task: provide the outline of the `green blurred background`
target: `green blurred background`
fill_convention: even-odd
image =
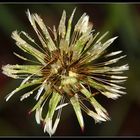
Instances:
[[[140,13],[140,4],[129,4],[125,3],[119,4],[112,3],[104,4],[85,4],[72,3],[50,4],[35,4],[0,4],[0,66],[8,64],[23,64],[25,63],[14,55],[13,56],[13,51],[17,52],[20,50],[15,45],[14,39],[12,41],[11,35],[12,31],[17,30],[23,30],[31,35],[34,35],[34,32],[28,20],[25,12],[29,9],[32,13],[36,12],[42,17],[47,25],[51,27],[55,24],[57,26],[64,8],[67,12],[67,16],[69,17],[73,9],[77,6],[77,11],[75,15],[74,22],[76,22],[85,11],[90,17],[90,21],[93,22],[95,30],[100,31],[102,34],[106,31],[110,31],[108,37],[119,36],[119,37],[112,46],[113,50],[123,50],[127,57],[124,63],[128,62],[130,69],[126,74],[129,78],[125,83],[127,94],[123,96],[117,100],[112,100],[105,97],[100,101],[107,110],[112,120],[104,123],[95,124],[93,119],[84,114],[85,120],[85,131],[82,133],[75,115],[71,106],[65,108],[62,114],[60,123],[56,132],[54,136],[140,136]],[[34,116],[33,112],[30,116],[28,112],[32,107],[35,99],[28,99],[22,102],[19,101],[19,95],[13,96],[9,102],[5,102],[5,96],[15,88],[19,85],[20,81],[11,79],[0,73],[0,136],[49,136],[43,133],[43,129],[42,126],[37,125]]]

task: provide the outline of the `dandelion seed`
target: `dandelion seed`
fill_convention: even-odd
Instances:
[[[83,14],[74,27],[72,27],[72,23],[76,9],[74,9],[68,21],[68,24],[66,24],[66,11],[63,11],[61,19],[57,31],[54,25],[50,32],[44,22],[38,14],[31,14],[29,10],[27,10],[27,14],[29,21],[40,41],[41,45],[38,45],[35,40],[30,37],[31,36],[23,31],[19,32],[15,30],[12,34],[12,38],[16,41],[16,45],[22,50],[30,55],[35,58],[35,60],[31,60],[18,54],[14,53],[17,57],[22,59],[31,63],[32,64],[26,65],[12,65],[8,64],[2,67],[3,71],[3,74],[16,79],[22,79],[21,85],[5,97],[7,101],[15,94],[21,90],[27,88],[31,86],[36,86],[34,89],[22,95],[20,99],[21,101],[27,98],[32,94],[35,94],[36,104],[30,112],[35,111],[35,117],[37,124],[41,124],[42,121],[44,125],[44,132],[47,132],[50,136],[54,134],[57,128],[60,121],[62,109],[66,106],[70,104],[72,105],[76,115],[77,119],[82,130],[84,130],[84,119],[82,113],[83,110],[85,112],[95,120],[95,123],[110,120],[109,116],[106,109],[96,100],[96,96],[100,94],[108,98],[116,99],[127,92],[123,91],[126,88],[118,84],[127,80],[127,76],[122,75],[124,71],[128,70],[129,68],[128,64],[116,67],[111,65],[126,57],[126,55],[120,55],[123,51],[117,51],[105,54],[105,50],[118,38],[114,37],[104,42],[102,41],[104,37],[109,33],[107,32],[98,38],[100,33],[94,33],[93,27],[91,23],[89,23],[89,16],[85,13]],[[93,110],[88,108],[84,103],[85,99],[91,106],[92,104]],[[100,57],[104,57],[104,61],[99,63],[98,64],[96,60],[100,59]],[[26,39],[22,39],[21,35],[25,35]],[[49,101],[48,108],[44,105]],[[47,114],[44,114],[43,110],[47,110]],[[54,116],[57,112],[57,116],[55,119]],[[33,47],[30,43],[35,45]],[[92,92],[96,90],[95,94]]]

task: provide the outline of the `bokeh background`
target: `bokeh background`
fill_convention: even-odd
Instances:
[[[75,15],[74,22],[76,22],[81,15],[85,12],[90,16],[90,21],[93,22],[96,31],[100,31],[102,34],[106,31],[110,31],[108,37],[119,36],[119,37],[110,49],[116,50],[120,49],[124,51],[124,54],[127,54],[126,60],[124,62],[129,64],[130,69],[127,73],[128,79],[123,86],[126,86],[126,92],[129,93],[116,100],[112,100],[105,97],[100,101],[104,107],[108,110],[111,120],[105,123],[95,124],[93,119],[84,114],[85,120],[85,131],[81,132],[78,122],[73,110],[70,106],[65,108],[62,114],[61,120],[57,130],[54,136],[140,136],[140,4],[131,4],[125,3],[119,4],[115,3],[101,4],[96,3],[88,4],[84,3],[82,4],[74,3],[60,4],[54,3],[50,4],[44,3],[45,4],[34,3],[28,4],[22,3],[24,4],[0,4],[0,66],[8,64],[25,64],[25,62],[16,57],[12,52],[17,52],[20,50],[15,45],[14,39],[12,41],[11,35],[12,31],[17,30],[21,31],[22,29],[32,35],[35,34],[27,18],[26,13],[28,8],[32,13],[36,12],[42,17],[47,25],[51,27],[54,25],[58,25],[63,9],[67,10],[67,16],[69,17],[73,9],[77,6],[77,11]],[[28,111],[32,108],[33,104],[32,100],[28,99],[22,102],[19,101],[19,95],[13,96],[9,102],[5,102],[5,96],[14,89],[20,84],[20,80],[14,80],[4,75],[0,71],[0,136],[49,136],[43,133],[43,129],[42,126],[37,125],[34,117],[34,113],[29,115]]]

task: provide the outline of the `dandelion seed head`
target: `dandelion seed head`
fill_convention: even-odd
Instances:
[[[125,59],[126,55],[119,55],[123,52],[119,50],[107,54],[105,53],[107,48],[118,38],[114,37],[104,42],[103,38],[109,33],[107,32],[98,38],[100,33],[95,33],[93,26],[89,21],[89,16],[85,13],[83,14],[74,26],[72,26],[72,23],[76,9],[74,9],[67,23],[66,22],[67,15],[65,10],[63,11],[61,19],[57,30],[54,25],[50,33],[48,28],[45,24],[42,18],[37,14],[31,14],[29,10],[27,10],[27,16],[41,44],[42,45],[37,44],[35,40],[28,34],[23,31],[14,31],[12,34],[12,38],[15,40],[16,44],[21,50],[35,58],[35,61],[29,59],[16,53],[14,54],[25,61],[30,61],[32,64],[24,65],[12,65],[8,64],[8,65],[2,67],[3,73],[8,76],[17,79],[21,79],[23,80],[19,86],[19,87],[6,96],[6,102],[15,94],[21,90],[35,85],[35,88],[21,96],[20,101],[21,101],[27,98],[32,94],[37,102],[30,112],[35,111],[35,117],[37,124],[43,123],[44,131],[48,133],[50,136],[54,134],[60,121],[62,109],[68,105],[71,104],[75,112],[77,119],[82,130],[84,130],[84,119],[82,113],[83,111],[94,119],[95,123],[110,120],[109,114],[105,108],[96,100],[96,96],[100,94],[108,98],[115,99],[126,93],[124,90],[126,88],[120,85],[119,84],[127,80],[127,76],[123,75],[123,72],[129,69],[128,63],[120,66],[112,66],[112,64],[116,64],[119,60]],[[93,106],[93,110],[88,108],[84,103],[84,101],[89,101],[87,102]],[[100,59],[101,57],[104,58],[101,62],[95,61]],[[22,36],[27,37],[23,40]],[[48,101],[48,107],[45,106]],[[44,109],[46,113],[45,115]]]

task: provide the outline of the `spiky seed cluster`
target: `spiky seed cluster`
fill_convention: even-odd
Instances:
[[[124,82],[127,77],[122,75],[123,71],[128,70],[128,64],[124,65],[115,67],[111,65],[122,59],[126,56],[117,56],[123,51],[118,51],[105,54],[105,51],[110,45],[117,37],[112,38],[103,43],[102,39],[106,36],[108,32],[98,38],[99,33],[94,33],[91,22],[89,24],[89,16],[84,13],[78,21],[76,25],[72,29],[72,22],[75,11],[75,8],[68,22],[66,27],[66,13],[64,10],[59,24],[57,31],[54,25],[52,32],[53,38],[51,36],[48,30],[40,16],[36,14],[30,14],[28,9],[27,14],[29,20],[41,43],[41,45],[37,44],[28,34],[22,31],[20,32],[14,31],[12,34],[12,38],[16,41],[16,45],[22,50],[35,58],[36,60],[31,60],[20,55],[15,52],[15,55],[24,60],[33,63],[29,65],[9,65],[3,66],[3,73],[10,77],[17,79],[24,79],[18,88],[17,88],[6,97],[6,102],[16,93],[23,89],[36,85],[34,89],[25,94],[21,96],[21,101],[26,98],[33,94],[34,94],[37,102],[31,111],[36,111],[35,115],[36,121],[39,125],[42,121],[44,124],[44,132],[48,132],[50,136],[55,132],[57,127],[60,120],[61,112],[63,107],[69,104],[72,105],[78,120],[81,128],[84,129],[84,123],[81,109],[87,113],[90,116],[95,119],[95,122],[105,121],[110,119],[107,112],[105,108],[100,105],[95,98],[95,95],[100,94],[104,95],[109,98],[116,99],[120,96],[126,93],[121,90],[125,88],[117,84]],[[84,104],[84,100],[88,101],[88,102],[94,107],[95,111],[92,110]],[[52,121],[56,112],[58,112],[53,125]],[[101,57],[105,59],[102,63],[97,61]],[[48,108],[44,106],[49,99]],[[44,117],[43,108],[46,112],[47,109],[47,113]],[[117,58],[112,58],[115,56]]]

